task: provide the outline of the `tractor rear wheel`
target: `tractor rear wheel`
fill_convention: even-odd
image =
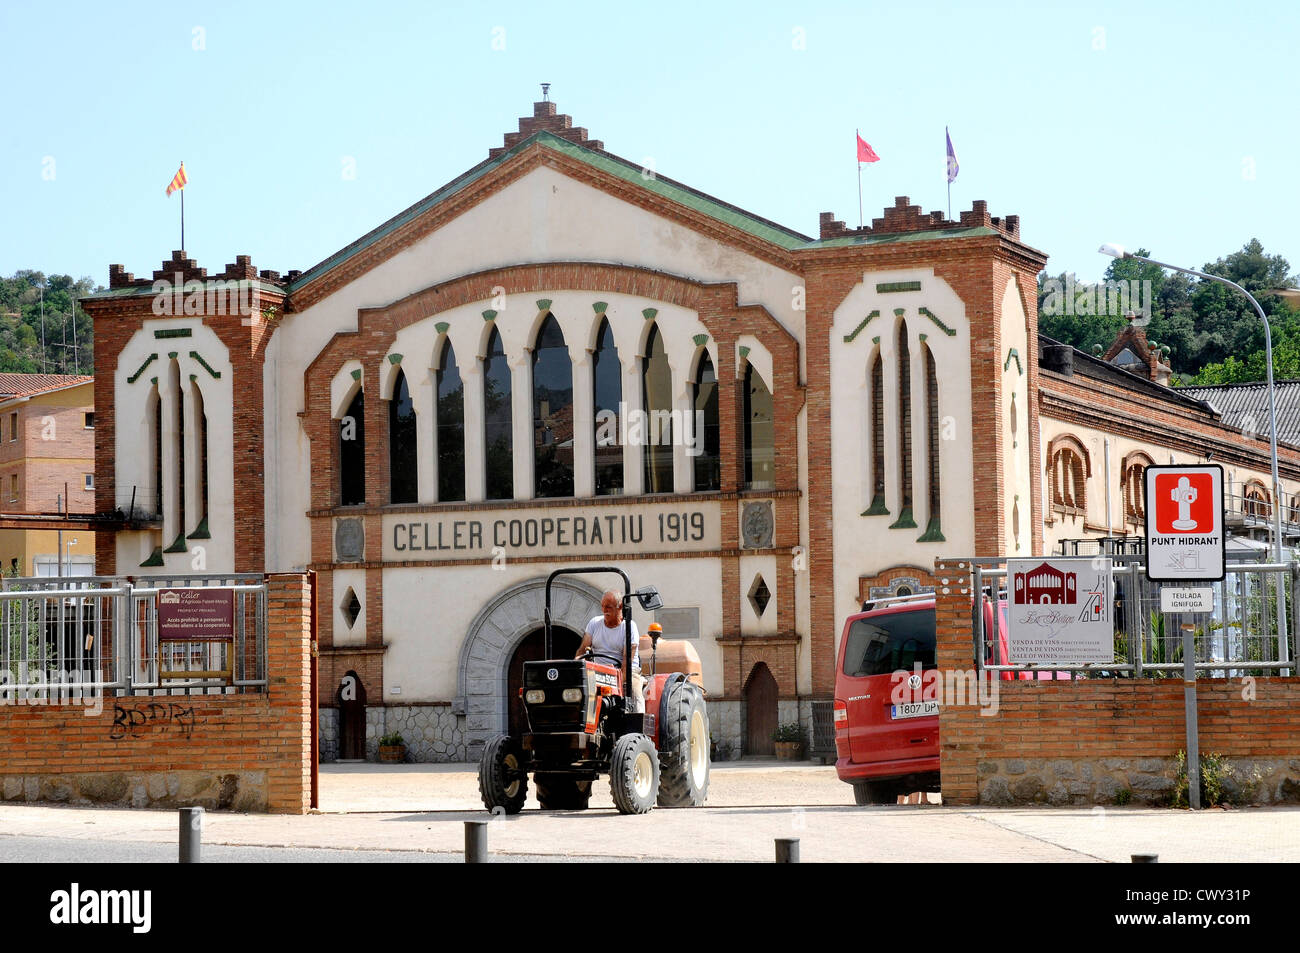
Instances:
[[[534,778],[537,799],[542,810],[584,810],[588,808],[592,789],[592,782],[588,780],[577,780],[563,774],[535,773]]]
[[[654,807],[659,787],[659,762],[653,742],[645,734],[633,733],[622,736],[617,741],[612,752],[610,775],[612,796],[618,811],[623,814],[645,814]]]
[[[663,716],[660,729],[660,757],[661,775],[658,804],[667,807],[703,806],[707,795],[710,770],[710,741],[709,724],[703,694],[699,687],[686,680],[678,680],[671,686],[661,709]]]
[[[523,808],[527,794],[528,779],[521,748],[515,739],[507,735],[498,735],[486,743],[479,765],[479,788],[485,807],[496,814],[499,809],[510,815],[519,813]]]

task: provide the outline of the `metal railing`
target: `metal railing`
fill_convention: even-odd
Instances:
[[[1300,614],[1293,595],[1300,590],[1300,563],[1229,563],[1223,581],[1198,583],[1193,587],[1213,589],[1213,611],[1194,615],[1161,612],[1161,584],[1148,579],[1142,562],[1132,560],[1112,563],[1112,588],[1115,659],[1113,663],[1067,664],[1014,663],[1007,659],[1003,640],[984,630],[983,612],[972,612],[976,666],[994,672],[1029,672],[1048,678],[1047,673],[1059,673],[1070,678],[1121,677],[1173,677],[1184,671],[1184,632],[1191,631],[1194,654],[1192,668],[1215,677],[1288,674],[1294,671]],[[973,572],[977,592],[1005,585],[1006,569],[975,564]],[[1285,651],[1276,627],[1276,602],[1279,585],[1289,609]],[[1187,589],[1191,583],[1165,584],[1171,588]]]
[[[222,694],[264,690],[267,684],[266,661],[267,608],[265,579],[259,574],[208,574],[137,579],[114,577],[3,577],[0,589],[0,703],[43,693],[45,703],[54,704],[71,694],[148,695]],[[162,589],[219,586],[233,591],[234,609],[233,631],[230,640],[159,640],[158,595]]]

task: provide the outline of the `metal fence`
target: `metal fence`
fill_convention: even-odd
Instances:
[[[131,695],[225,694],[266,689],[266,584],[261,574],[209,574],[139,579],[112,577],[3,577],[0,586],[0,702],[41,693],[47,704],[86,694]],[[234,633],[229,641],[159,641],[158,594],[163,589],[209,586],[231,589],[234,597]]]
[[[1161,608],[1161,583],[1151,582],[1141,561],[1119,560],[1112,563],[1112,586],[1115,662],[1078,665],[1012,663],[1006,656],[1004,641],[985,631],[983,612],[972,613],[976,665],[991,671],[1024,673],[1021,678],[1175,677],[1184,671],[1184,634],[1191,632],[1194,670],[1208,677],[1231,677],[1291,674],[1295,667],[1300,611],[1294,596],[1300,589],[1300,564],[1254,563],[1229,564],[1221,582],[1195,584],[1213,590],[1213,610],[1204,614],[1165,614]],[[1007,569],[975,563],[975,588],[990,597],[1004,588]],[[1277,605],[1279,587],[1287,609],[1286,630],[1279,639]],[[1163,584],[1185,590],[1189,584]]]

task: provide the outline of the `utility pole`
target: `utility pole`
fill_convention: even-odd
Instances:
[[[41,288],[40,303],[41,344],[42,370],[43,374],[46,370],[45,331],[43,304],[43,287]]]

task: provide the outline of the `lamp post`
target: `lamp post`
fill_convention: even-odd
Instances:
[[[1161,262],[1126,251],[1122,245],[1107,243],[1098,248],[1099,253],[1119,259],[1131,259],[1226,285],[1239,291],[1247,298],[1262,321],[1265,333],[1267,384],[1269,411],[1270,462],[1273,487],[1273,521],[1274,561],[1280,565],[1283,561],[1283,543],[1281,529],[1281,516],[1282,496],[1278,464],[1276,415],[1271,332],[1267,317],[1259,303],[1245,288],[1226,278]],[[1279,576],[1277,594],[1278,662],[1289,662],[1289,650],[1284,589]],[[1281,669],[1281,674],[1288,675],[1288,669]]]

